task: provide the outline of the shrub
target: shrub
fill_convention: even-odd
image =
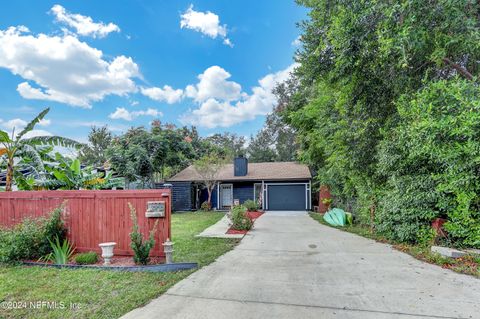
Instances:
[[[130,202],[129,205],[132,221],[133,222],[132,231],[130,234],[131,243],[130,246],[134,252],[134,256],[133,258],[136,264],[147,265],[150,259],[149,256],[151,250],[155,244],[154,236],[158,225],[158,220],[156,221],[154,226],[152,230],[150,231],[148,239],[144,240],[142,234],[139,229],[138,222],[135,209]]]
[[[417,233],[418,238],[417,241],[420,247],[430,247],[435,244],[435,242],[437,234],[435,230],[431,227],[422,227]]]
[[[0,262],[5,263],[10,263],[25,259],[35,259],[39,257],[37,249],[43,242],[43,233],[39,221],[34,219],[26,218],[19,224],[10,229],[4,229],[0,231]]]
[[[386,138],[381,144],[379,150],[379,163],[380,171],[387,181],[387,185],[380,209],[379,227],[393,239],[415,242],[423,235],[419,231],[425,227],[430,227],[431,221],[436,217],[448,218],[445,227],[454,246],[480,247],[480,186],[478,179],[480,164],[477,151],[480,147],[480,90],[475,82],[453,77],[447,80],[441,80],[430,83],[414,95],[404,95],[397,104],[399,115],[398,125],[393,129],[385,132]]]
[[[52,252],[51,241],[58,237],[61,240],[65,239],[67,232],[62,219],[62,212],[65,205],[61,205],[50,213],[48,217],[43,217],[34,219],[30,218],[26,218],[20,223],[9,229],[0,229],[0,263],[11,263],[22,260],[33,259],[37,259]]]
[[[67,264],[69,260],[74,253],[75,249],[70,243],[68,239],[64,239],[61,244],[58,237],[56,237],[54,242],[50,241],[50,245],[53,251],[39,260],[46,261],[51,261],[58,265],[63,265]]]
[[[211,204],[206,201],[202,203],[201,206],[201,210],[204,211],[210,211],[211,209]]]
[[[458,192],[456,202],[458,206],[452,209],[448,214],[449,220],[444,226],[446,231],[448,232],[449,238],[454,240],[460,243],[459,246],[476,247],[480,247],[480,213],[477,209],[479,204],[472,201],[479,201],[478,195],[472,192],[470,193],[464,193]]]
[[[81,253],[76,255],[75,257],[75,261],[77,264],[84,265],[93,264],[97,263],[98,259],[98,255],[96,252],[90,251],[92,252]]]
[[[59,207],[55,208],[44,221],[44,237],[43,242],[38,249],[38,255],[43,256],[51,252],[51,247],[50,242],[56,240],[54,239],[58,237],[60,240],[64,240],[67,236],[67,229],[62,218],[62,213],[64,212],[66,203],[62,203]]]
[[[251,212],[256,211],[260,208],[259,207],[257,203],[255,201],[251,200],[246,200],[243,204],[243,206],[245,206],[247,210]]]
[[[246,215],[247,210],[245,206],[241,205],[233,207],[230,213],[230,217],[232,224],[232,229],[237,230],[249,230],[252,228],[253,224],[252,220]]]
[[[377,230],[383,235],[389,239],[402,242],[417,243],[419,236],[419,232],[422,228],[429,227],[433,219],[439,216],[440,212],[436,208],[436,204],[440,198],[440,194],[434,191],[435,184],[430,175],[424,174],[417,174],[414,176],[400,176],[391,179],[387,182],[388,187],[385,192],[385,195],[380,199],[377,216]]]

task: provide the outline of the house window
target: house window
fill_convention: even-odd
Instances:
[[[254,186],[254,199],[257,204],[259,204],[260,208],[262,205],[262,184],[260,183],[255,183]]]

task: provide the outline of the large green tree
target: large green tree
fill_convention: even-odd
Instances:
[[[223,134],[217,133],[207,137],[205,140],[207,143],[211,143],[220,153],[224,154],[228,157],[233,157],[241,155],[245,155],[246,151],[245,147],[246,141],[245,136],[240,136],[234,133],[224,132]]]
[[[136,128],[132,128],[122,135],[113,139],[113,144],[107,149],[107,156],[111,165],[115,172],[125,177],[127,182],[139,181],[143,187],[150,187],[154,181],[162,181],[187,166],[195,157],[191,143],[193,141],[185,135],[185,130],[177,128],[171,125],[163,125],[159,122],[154,122],[150,131],[142,127]]]
[[[296,159],[297,151],[296,136],[294,131],[290,126],[285,124],[281,119],[278,113],[275,111],[267,115],[264,126],[256,135],[251,137],[247,150],[250,162],[264,162],[287,161],[293,161]]]
[[[95,167],[103,167],[107,161],[106,151],[111,144],[113,139],[113,135],[108,128],[108,126],[104,126],[100,127],[93,126],[90,131],[88,137],[88,144],[83,147],[79,155],[81,162],[87,165],[91,165]]]
[[[308,163],[318,172],[317,182],[328,184],[335,196],[336,204],[353,211],[362,221],[368,221],[371,212],[377,210],[382,218],[382,226],[400,219],[405,209],[409,210],[416,201],[403,202],[404,208],[384,215],[385,199],[399,200],[410,190],[417,190],[429,211],[436,211],[442,196],[435,183],[425,180],[424,185],[418,185],[414,173],[402,172],[402,182],[397,188],[392,187],[398,174],[387,173],[379,161],[387,158],[384,144],[389,142],[398,125],[406,125],[402,115],[399,111],[400,105],[410,105],[417,97],[417,93],[437,82],[448,81],[446,85],[441,85],[442,94],[437,92],[436,96],[445,96],[454,91],[450,85],[463,81],[477,82],[479,70],[480,51],[479,2],[466,0],[452,1],[447,0],[431,1],[412,0],[396,1],[355,1],[299,0],[298,3],[309,8],[309,19],[300,23],[302,47],[295,56],[299,66],[290,82],[281,110],[283,120],[295,129],[300,147],[299,158]],[[396,238],[415,242],[419,225],[426,225],[438,214],[427,214]],[[419,159],[411,165],[427,175],[435,174],[435,169]],[[438,189],[437,198],[428,197],[426,190],[431,187]],[[422,103],[428,105],[433,103],[434,94],[421,93],[427,96]],[[415,143],[424,143],[418,136],[409,141],[409,148]],[[470,107],[465,103],[456,103],[462,107]],[[448,207],[449,212],[456,207]],[[458,121],[466,120],[459,116]],[[470,202],[475,202],[476,195]]]

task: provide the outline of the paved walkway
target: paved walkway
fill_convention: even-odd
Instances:
[[[196,236],[197,237],[223,238],[231,238],[240,239],[244,237],[244,234],[226,234],[230,227],[231,226],[228,218],[226,215],[216,223],[206,229],[201,233]]]
[[[318,223],[305,214],[285,214],[267,213],[257,220],[254,230],[244,238],[239,246],[221,257],[214,263],[198,271],[174,286],[163,295],[144,307],[127,314],[124,318],[230,318],[350,318],[354,319],[379,318],[480,318],[480,280],[421,262],[386,245],[325,226]]]

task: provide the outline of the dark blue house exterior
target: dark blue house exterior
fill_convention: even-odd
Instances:
[[[243,156],[235,159],[233,164],[225,165],[218,173],[217,183],[212,193],[212,207],[217,210],[228,210],[236,203],[242,203],[249,199],[257,202],[263,210],[276,210],[295,211],[311,209],[311,174],[309,168],[305,165],[294,162],[249,163]],[[198,210],[201,204],[207,200],[207,192],[202,183],[202,178],[196,171],[194,167],[190,166],[167,181],[172,184],[173,200],[173,211]]]

